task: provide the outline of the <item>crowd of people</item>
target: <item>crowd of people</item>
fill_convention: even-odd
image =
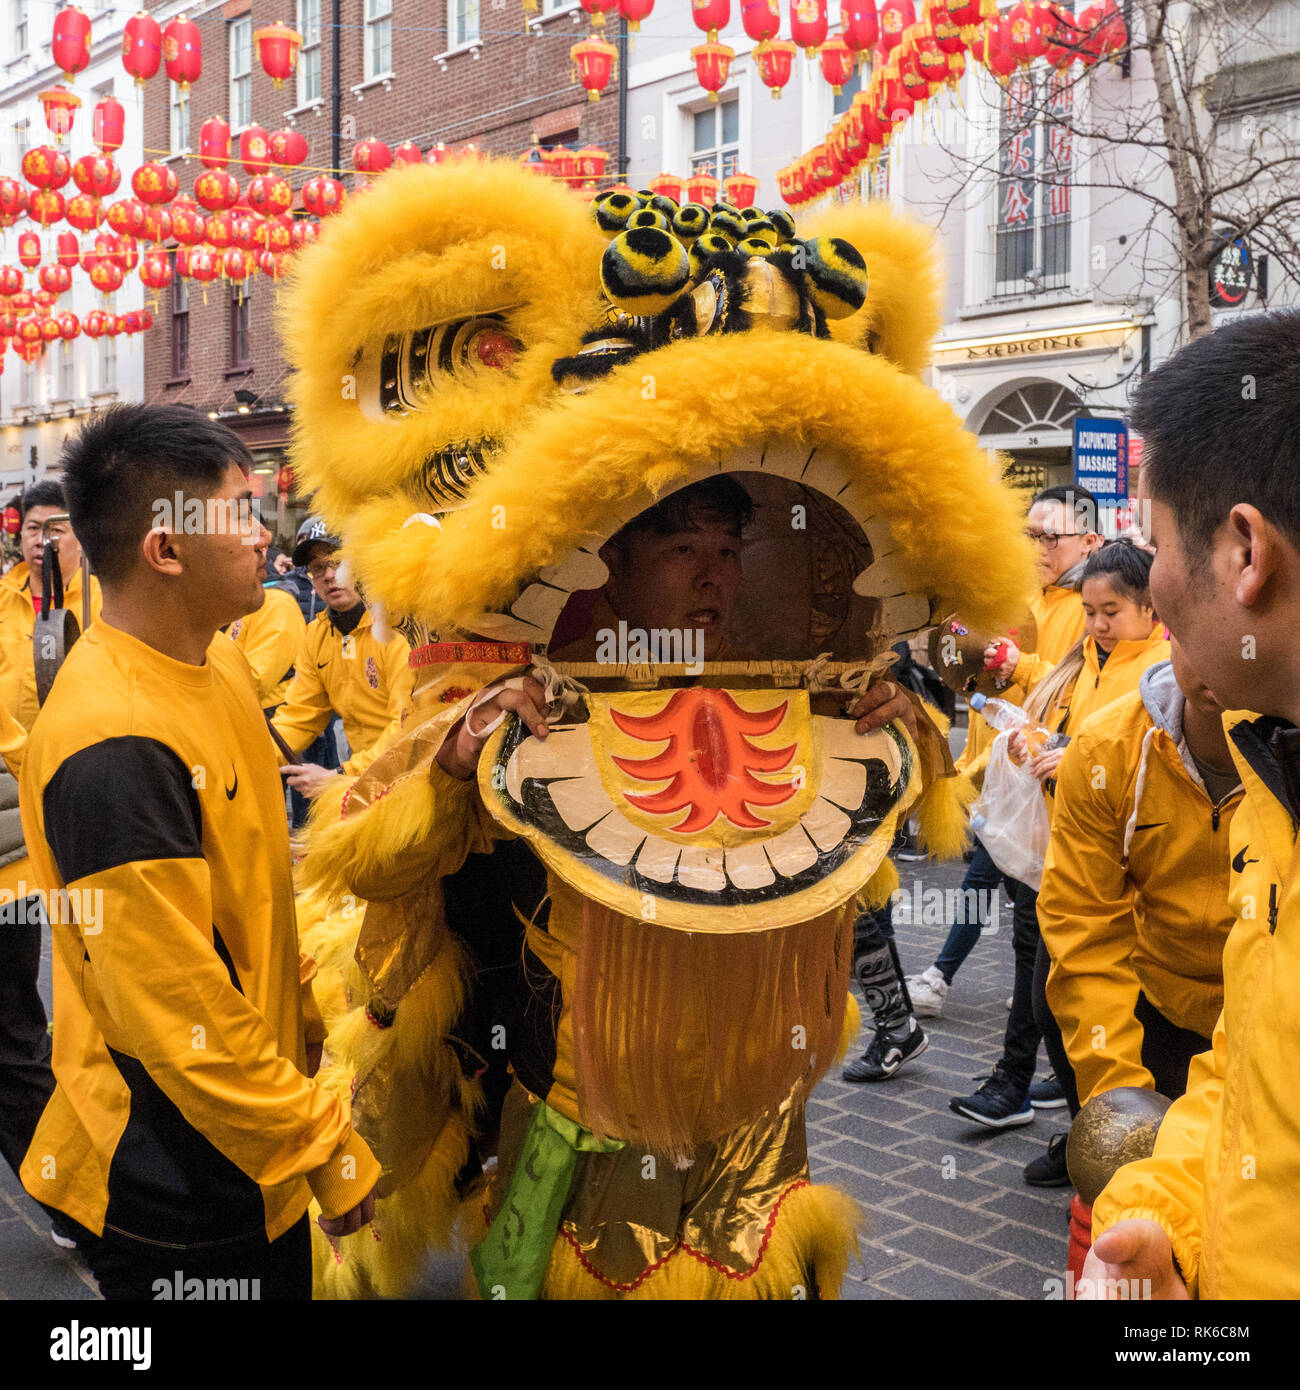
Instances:
[[[183,1253],[187,1275],[260,1279],[263,1297],[310,1297],[309,1201],[331,1240],[354,1235],[373,1217],[383,1164],[355,1128],[346,1095],[316,1079],[328,1038],[312,992],[317,963],[299,949],[290,836],[313,799],[356,780],[392,745],[411,714],[409,647],[365,601],[326,522],[309,518],[283,556],[251,511],[248,451],[229,430],[181,407],[119,406],[94,419],[66,448],[60,474],[20,495],[22,559],[0,579],[0,751],[11,775],[0,784],[0,1152],[51,1217],[55,1240],[79,1249],[107,1298],[150,1297]],[[1089,1269],[1113,1279],[1142,1279],[1155,1298],[1295,1296],[1291,1187],[1300,1165],[1292,1089],[1300,1048],[1290,988],[1300,909],[1294,852],[1300,813],[1300,665],[1300,314],[1274,313],[1239,321],[1195,342],[1144,382],[1136,401],[1150,530],[1140,541],[1104,539],[1095,500],[1081,488],[1051,487],[1032,497],[1024,526],[1039,555],[1033,650],[995,636],[984,655],[1001,700],[1024,709],[1027,730],[1007,735],[1009,757],[1030,771],[1051,829],[1039,888],[1007,876],[972,834],[961,902],[1011,897],[1015,965],[1002,1050],[984,1084],[949,1107],[972,1124],[999,1129],[1030,1123],[1036,1107],[1079,1108],[1116,1087],[1152,1089],[1173,1101],[1151,1157],[1121,1168],[1095,1205]],[[602,602],[614,620],[703,628],[708,660],[728,657],[726,628],[740,581],[747,499],[713,483],[615,537]],[[888,910],[858,918],[854,972],[873,1022],[865,1052],[843,1068],[846,1081],[885,1083],[924,1051],[923,1019],[941,1016],[988,921],[959,919],[928,969],[904,979]],[[490,689],[440,735],[432,756],[444,821],[413,835],[401,853],[464,858],[473,840],[473,786],[490,733],[510,713],[540,742],[552,733],[551,692],[530,676]],[[91,618],[41,705],[34,630],[51,603],[51,568],[66,606]],[[243,532],[151,525],[151,499],[176,493],[218,500],[250,518]],[[920,742],[919,716],[895,668],[851,709],[860,733],[896,719]],[[529,927],[528,954],[558,992],[571,988],[563,955],[565,897],[553,884],[550,928]],[[567,1038],[557,1012],[535,1021],[540,1095],[565,1084]],[[996,733],[973,708],[955,774],[977,795]],[[1069,1185],[1063,1134],[1024,1171],[1033,1185]],[[36,981],[43,930],[54,932],[53,1047]],[[1052,1074],[1034,1082],[1041,1042]],[[625,1159],[590,1153],[615,1176]],[[638,1103],[667,1106],[650,1085]]]

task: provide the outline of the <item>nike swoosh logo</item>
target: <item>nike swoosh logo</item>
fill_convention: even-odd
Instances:
[[[325,662],[321,662],[316,664],[318,670],[323,668],[330,663],[328,660]]]
[[[1245,855],[1250,845],[1245,845],[1234,857],[1232,861],[1232,870],[1237,873],[1242,873],[1247,864],[1259,862],[1258,858],[1245,859]]]
[[[224,788],[228,800],[233,800],[236,794],[238,785],[238,777],[237,770],[234,770],[234,785]]]
[[[1156,823],[1149,823],[1139,824],[1134,826],[1134,833],[1152,828],[1156,828],[1167,825],[1169,822],[1158,822]]]

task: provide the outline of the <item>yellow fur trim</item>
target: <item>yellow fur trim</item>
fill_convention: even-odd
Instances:
[[[850,992],[847,997],[840,1039],[831,1065],[836,1066],[841,1064],[856,1040],[861,1026],[861,1012],[855,995]]]
[[[907,372],[917,376],[929,362],[931,344],[942,324],[941,280],[933,233],[921,224],[898,216],[885,203],[838,203],[800,226],[800,236],[838,236],[851,242],[866,260],[869,283],[865,304],[855,315],[830,323],[832,336],[838,341],[872,347]]]
[[[752,1299],[786,1300],[837,1299],[851,1255],[858,1254],[857,1239],[865,1218],[857,1202],[836,1188],[811,1184],[791,1190],[780,1204],[762,1257],[749,1277],[735,1278],[680,1247],[660,1266],[630,1292],[608,1286],[588,1271],[564,1236],[557,1238],[541,1296],[550,1300],[681,1300],[722,1301]]]
[[[967,810],[976,793],[968,778],[954,776],[935,779],[911,812],[917,818],[919,843],[925,850],[941,859],[959,858],[966,850],[970,838]]]
[[[467,161],[448,166],[415,166],[391,171],[324,225],[322,237],[297,257],[283,296],[277,322],[293,372],[287,390],[295,407],[292,458],[302,484],[318,492],[315,505],[339,528],[358,504],[405,484],[417,491],[425,460],[440,450],[514,432],[521,412],[556,391],[549,369],[556,358],[574,352],[598,312],[598,265],[606,242],[587,209],[569,191],[503,161]],[[507,372],[479,366],[439,375],[420,410],[378,421],[363,414],[357,396],[357,353],[378,351],[387,336],[504,309],[507,330],[525,346]],[[407,509],[440,510],[427,498]]]
[[[529,431],[472,487],[469,505],[445,517],[440,531],[420,525],[402,529],[404,503],[375,503],[347,533],[361,579],[395,611],[414,613],[432,624],[473,631],[481,615],[514,597],[522,577],[561,560],[579,544],[611,531],[664,492],[716,472],[719,460],[768,442],[832,448],[846,460],[864,508],[888,521],[897,551],[892,559],[908,591],[932,594],[941,611],[960,609],[970,625],[994,631],[1015,619],[1032,584],[1032,556],[1015,500],[992,476],[979,445],[935,393],[879,356],[802,335],[757,331],[715,339],[682,341],[614,371],[589,393],[565,399],[533,422]],[[654,400],[645,398],[645,373],[653,374]]]
[[[858,893],[858,910],[872,911],[882,907],[899,887],[899,875],[896,867],[891,859],[885,858],[872,877]]]

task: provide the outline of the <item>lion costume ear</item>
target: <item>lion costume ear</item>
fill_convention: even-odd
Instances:
[[[799,224],[800,237],[830,236],[848,240],[865,258],[869,283],[864,306],[853,315],[829,323],[833,339],[881,354],[907,373],[918,376],[929,363],[931,345],[942,324],[941,279],[933,234],[928,228],[898,216],[885,203],[841,203]]]
[[[588,208],[567,190],[503,161],[469,160],[443,166],[417,166],[391,171],[325,224],[320,241],[302,252],[281,306],[279,326],[293,374],[287,391],[295,407],[293,463],[306,487],[317,492],[316,506],[336,528],[345,528],[376,497],[401,492],[416,510],[439,512],[456,506],[470,478],[490,465],[491,454],[524,414],[556,391],[549,369],[554,359],[574,351],[600,312],[597,269],[605,243]]]

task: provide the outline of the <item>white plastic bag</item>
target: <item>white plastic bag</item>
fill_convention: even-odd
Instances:
[[[980,796],[972,807],[972,827],[997,867],[1004,873],[1037,891],[1040,887],[1050,832],[1050,824],[1042,786],[1025,767],[1017,766],[1008,755],[1008,734],[1002,731],[993,742]]]

